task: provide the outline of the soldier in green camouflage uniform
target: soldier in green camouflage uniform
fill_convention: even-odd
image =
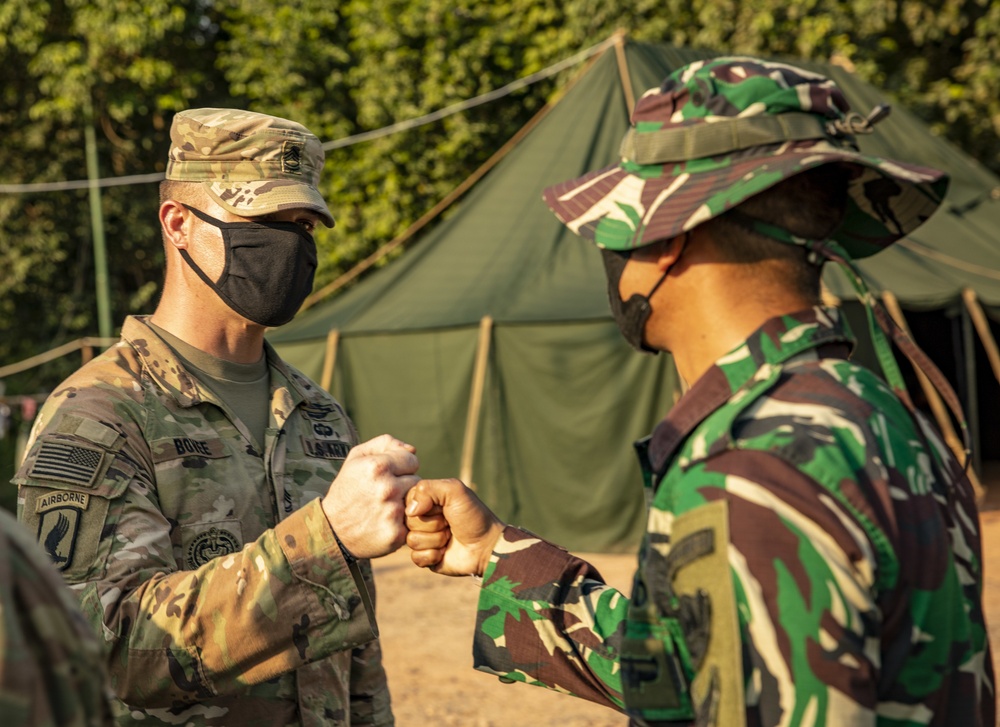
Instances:
[[[635,725],[943,725],[992,726],[996,715],[993,673],[981,601],[982,555],[975,500],[963,468],[910,401],[884,335],[888,335],[934,377],[953,404],[955,395],[914,345],[890,324],[850,261],[874,253],[913,230],[939,206],[948,182],[941,173],[859,154],[852,135],[868,131],[882,110],[865,119],[851,112],[832,81],[790,66],[744,58],[720,58],[683,67],[638,101],[620,163],[546,190],[545,200],[565,224],[603,249],[614,316],[629,342],[644,350],[669,350],[690,388],[650,436],[637,444],[651,506],[631,599],[607,586],[594,567],[524,530],[504,525],[458,481],[423,481],[410,492],[408,511],[413,562],[446,574],[482,575],[474,653],[477,668],[511,680],[539,685],[623,710]],[[828,259],[845,266],[868,309],[886,380],[846,359],[853,341],[837,309],[819,306],[820,267]]]
[[[0,510],[0,715],[4,727],[104,727],[111,724],[111,694],[108,686],[98,643],[67,588],[28,532],[5,511]]]
[[[393,551],[404,543],[403,496],[416,480],[413,448],[386,436],[359,445],[354,427],[339,404],[307,378],[281,361],[264,339],[265,329],[290,319],[311,289],[316,259],[313,226],[334,221],[317,188],[324,158],[319,140],[299,124],[271,116],[227,109],[197,109],[176,115],[171,130],[172,143],[160,211],[167,265],[163,296],[153,316],[128,317],[119,343],[60,384],[41,410],[26,457],[17,475],[19,514],[73,588],[105,651],[119,725],[392,725],[393,720],[376,628],[371,558]]]

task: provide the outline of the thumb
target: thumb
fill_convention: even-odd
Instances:
[[[407,492],[405,514],[410,517],[415,517],[426,514],[432,510],[435,506],[443,504],[444,494],[439,488],[432,486],[438,482],[434,480],[422,480]]]

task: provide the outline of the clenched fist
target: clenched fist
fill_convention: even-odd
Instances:
[[[506,527],[477,496],[474,492],[457,479],[423,480],[407,493],[406,524],[410,531],[405,540],[412,551],[411,560],[417,565],[444,575],[482,575],[488,563],[495,544]]]
[[[322,501],[322,506],[329,522],[344,548],[357,558],[374,558],[393,552],[404,544],[407,532],[404,520],[404,499],[407,493],[420,479],[416,475],[419,464],[414,447],[388,435],[382,435],[351,448],[340,470]]]

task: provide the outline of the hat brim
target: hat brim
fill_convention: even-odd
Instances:
[[[940,205],[948,188],[948,176],[941,171],[893,161],[839,148],[826,142],[804,141],[758,148],[720,158],[695,160],[663,165],[639,165],[624,161],[546,189],[542,197],[563,223],[580,236],[594,241],[600,247],[613,250],[629,250],[682,234],[782,181],[810,169],[832,163],[850,163],[859,170],[849,183],[849,205],[843,222],[832,236],[854,259],[876,254],[926,221]]]
[[[262,180],[224,183],[216,182],[203,182],[206,189],[215,201],[228,211],[239,216],[250,217],[261,216],[288,209],[304,209],[316,212],[327,227],[333,227],[335,223],[334,219],[322,195],[311,185],[285,180]]]

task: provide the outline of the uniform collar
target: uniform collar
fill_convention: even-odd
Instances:
[[[679,447],[701,422],[752,381],[762,367],[780,365],[792,359],[821,349],[824,357],[846,357],[853,347],[854,341],[840,311],[836,308],[816,307],[795,313],[769,319],[741,344],[715,362],[676,403],[664,420],[659,423],[651,435],[636,444],[648,485],[662,475]]]
[[[149,316],[128,316],[123,324],[122,337],[136,352],[149,376],[156,382],[159,388],[169,396],[180,406],[185,408],[206,402],[221,404],[213,392],[199,382],[198,378],[186,369],[174,351],[147,323]],[[283,389],[281,408],[291,410],[303,401],[319,402],[323,394],[318,387],[283,362],[270,344],[265,340],[264,349],[269,368],[281,376],[279,380],[272,372],[271,392],[274,397],[276,387]],[[284,381],[288,386],[281,386]]]

